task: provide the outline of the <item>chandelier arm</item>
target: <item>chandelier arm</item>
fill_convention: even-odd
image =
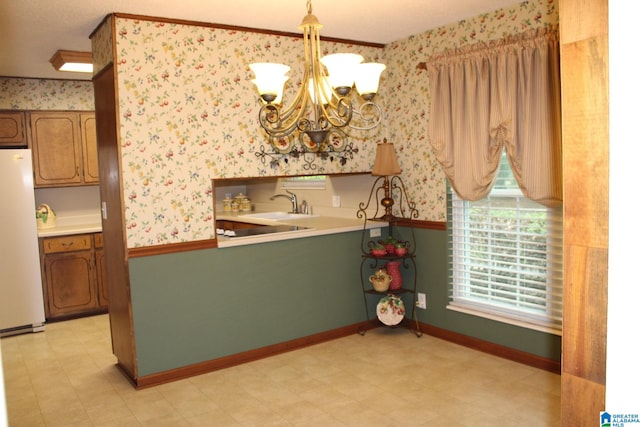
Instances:
[[[292,121],[297,123],[304,114],[305,106],[308,101],[309,97],[308,91],[303,87],[297,92],[296,96],[290,105],[283,110],[280,114],[282,122],[288,122],[290,117],[296,112],[296,118]],[[309,71],[305,68],[302,79],[303,84],[309,77]],[[307,61],[306,54],[306,48],[305,51],[305,62]]]
[[[309,56],[306,59],[310,69],[313,80],[313,89],[314,99],[311,99],[314,118],[315,123],[319,128],[321,119],[320,114],[320,107],[324,113],[324,100],[331,100],[331,94],[327,94],[325,82],[326,82],[326,76],[320,63],[320,38],[319,29],[316,27],[312,27],[310,33],[308,41]],[[306,83],[307,79],[303,82]]]
[[[353,108],[350,97],[339,97],[335,103],[330,103],[327,108],[322,104],[322,110],[329,123],[334,127],[340,128],[349,124],[353,115]]]
[[[351,101],[349,97],[339,95],[332,87],[322,83],[328,81],[328,77],[320,63],[321,48],[320,47],[320,34],[317,29],[313,29],[312,34],[311,59],[305,55],[305,59],[309,60],[313,68],[313,73],[314,93],[322,96],[316,96],[316,100],[326,100],[326,104],[320,101],[316,101],[319,107],[315,109],[316,118],[316,122],[321,121],[317,114],[321,112],[321,114],[332,127],[343,127],[348,124],[352,116],[352,109]]]
[[[259,116],[259,121],[264,131],[271,137],[278,138],[290,135],[297,129],[299,120],[295,121],[291,120],[287,122],[283,127],[282,120],[273,120],[268,117],[269,114],[278,114],[268,110],[269,105],[266,105],[261,108]]]
[[[287,136],[299,129],[299,125],[306,112],[306,107],[309,101],[310,97],[308,89],[304,85],[309,79],[311,75],[309,67],[305,67],[302,79],[303,84],[292,103],[287,107],[280,111],[278,120],[279,126],[274,122],[275,126],[265,126],[261,113],[260,118],[260,123],[270,136],[277,137]],[[308,26],[303,26],[303,37],[305,52],[305,65],[310,63],[311,53],[311,49],[309,41],[310,34]]]
[[[368,124],[363,125],[355,123],[352,119],[348,124],[350,128],[358,130],[370,130],[374,128],[380,124],[382,120],[383,116],[383,112],[381,107],[377,104],[370,101],[366,101],[360,108],[353,109],[353,113],[356,117],[358,119]],[[374,110],[371,112],[363,112],[367,108]]]
[[[290,106],[286,108],[284,113],[282,113],[283,120],[287,120],[293,113],[297,111],[296,118],[292,121],[297,123],[304,114],[310,97],[308,89],[304,84],[309,80],[311,73],[309,69],[306,65],[310,63],[310,55],[311,55],[309,43],[308,41],[310,36],[308,26],[304,26],[303,31],[304,59],[305,67],[302,78],[302,85]],[[311,8],[310,2],[309,0],[307,8]]]
[[[308,101],[309,97],[308,92],[304,91],[300,91],[297,95],[292,104],[288,106],[285,110],[280,112],[280,122],[285,124],[282,126],[287,129],[295,129],[297,123],[301,120],[305,113],[306,108],[305,107]]]
[[[270,136],[277,138],[290,135],[297,129],[299,123],[305,114],[305,107],[310,97],[307,90],[299,90],[295,98],[291,104],[283,110],[276,107],[272,106],[277,112],[278,120],[274,121],[267,120],[263,113],[263,109],[267,109],[268,105],[265,105],[261,108],[259,117],[261,125]],[[308,70],[305,69],[303,80],[304,82],[308,77]]]
[[[277,138],[285,136],[293,132],[293,129],[283,128],[280,126],[281,122],[279,111],[272,105],[268,104],[261,107],[258,117],[261,126],[267,133],[270,137]]]

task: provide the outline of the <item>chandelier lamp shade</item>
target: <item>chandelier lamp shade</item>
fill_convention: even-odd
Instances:
[[[292,102],[285,108],[283,97],[284,88],[289,76],[290,67],[286,65],[266,62],[248,65],[255,76],[253,81],[263,102],[259,112],[259,122],[270,138],[271,143],[275,145],[279,140],[298,137],[301,145],[310,149],[325,144],[328,138],[347,139],[342,128],[348,127],[360,130],[369,130],[378,126],[382,118],[382,108],[373,101],[378,90],[380,77],[386,66],[380,63],[363,63],[364,58],[360,54],[348,53],[336,53],[321,57],[320,38],[320,30],[323,26],[312,12],[311,0],[307,0],[307,14],[299,27],[302,32],[304,47],[304,68],[300,88]]]

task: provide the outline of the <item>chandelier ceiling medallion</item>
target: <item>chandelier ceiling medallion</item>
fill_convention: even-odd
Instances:
[[[296,154],[315,153],[325,156],[329,152],[338,152],[349,150],[348,138],[343,128],[348,127],[359,130],[369,130],[375,128],[382,120],[382,108],[373,101],[378,89],[380,77],[386,66],[380,63],[361,63],[364,59],[361,55],[350,53],[337,53],[321,57],[320,40],[320,30],[323,26],[312,12],[311,0],[307,0],[307,14],[298,29],[302,30],[304,48],[304,72],[299,90],[291,104],[285,108],[282,104],[284,86],[288,78],[289,66],[275,63],[254,63],[249,66],[256,76],[252,81],[256,86],[263,104],[259,112],[259,122],[269,136],[269,141],[278,154]],[[359,96],[352,96],[354,86]],[[295,147],[296,138],[301,148]]]

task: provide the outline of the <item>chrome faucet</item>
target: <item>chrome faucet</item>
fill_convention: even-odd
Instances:
[[[306,215],[310,214],[308,204],[306,200],[303,200],[299,208],[299,213],[305,214]]]
[[[297,196],[292,192],[288,191],[290,190],[285,190],[288,195],[282,194],[278,194],[274,195],[269,199],[273,200],[278,197],[283,197],[288,199],[292,204],[292,211],[289,213],[299,213],[298,208],[297,200]]]

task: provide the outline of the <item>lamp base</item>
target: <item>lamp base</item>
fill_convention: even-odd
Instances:
[[[408,200],[406,190],[404,184],[399,176],[380,176],[373,184],[367,203],[361,202],[359,208],[358,217],[369,217],[368,220],[390,222],[417,218],[418,212],[415,207],[415,203]],[[370,217],[366,212],[372,204],[374,193],[376,203],[375,205],[376,209],[375,213]],[[393,208],[396,201],[393,197],[393,192],[397,196],[399,216],[393,215]],[[382,191],[382,199],[377,195]],[[380,207],[384,210],[381,212]]]
[[[369,219],[375,221],[392,222],[400,218],[396,216],[391,214],[389,215],[386,214],[379,217]]]

